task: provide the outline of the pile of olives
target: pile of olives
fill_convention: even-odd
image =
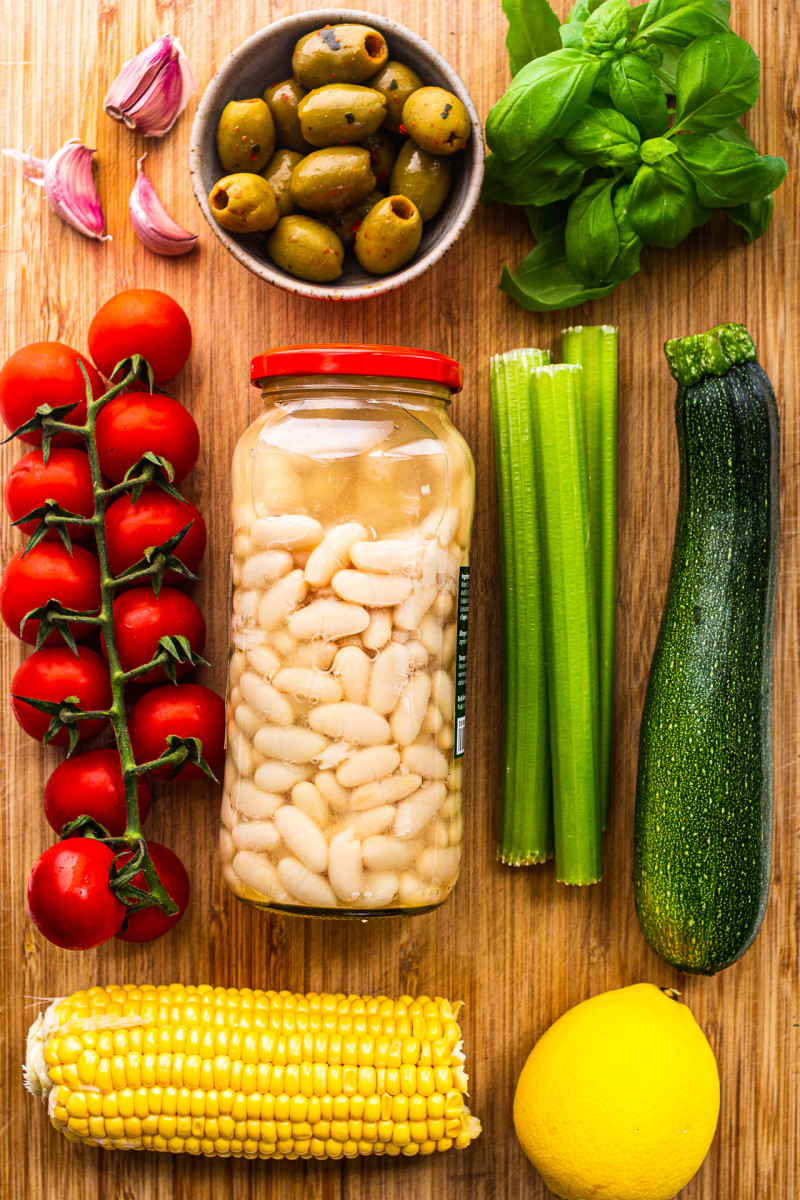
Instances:
[[[341,276],[346,249],[353,249],[361,267],[379,277],[401,269],[417,252],[424,224],[439,213],[453,181],[451,157],[464,147],[470,135],[470,116],[457,96],[439,87],[428,86],[412,68],[390,59],[386,40],[379,31],[362,24],[341,24],[317,29],[298,40],[292,56],[293,77],[267,87],[262,98],[230,101],[222,112],[217,131],[217,150],[227,175],[214,185],[209,197],[210,210],[219,224],[232,233],[271,232],[266,248],[275,264],[295,277],[314,282],[331,282]]]

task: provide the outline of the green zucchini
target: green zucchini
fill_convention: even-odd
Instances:
[[[647,941],[657,954],[683,972],[711,975],[735,962],[751,944],[762,922],[768,896],[771,860],[772,786],[772,687],[775,601],[779,546],[779,416],[773,391],[744,326],[726,324],[705,334],[668,343],[664,350],[678,386],[676,417],[680,462],[679,507],[669,586],[649,678],[641,725],[635,820],[634,877],[637,914]]]

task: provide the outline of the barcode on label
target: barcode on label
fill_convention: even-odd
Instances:
[[[464,741],[465,717],[459,717],[456,722],[455,753],[455,757],[461,757],[464,753]]]

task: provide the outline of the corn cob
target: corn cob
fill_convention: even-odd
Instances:
[[[482,1128],[464,1104],[467,1084],[457,1015],[460,1007],[441,998],[381,997],[309,994],[173,984],[94,987],[53,1002],[29,1030],[24,1081],[28,1089],[46,1102],[52,1124],[69,1139],[107,1147],[247,1158],[349,1158],[367,1154],[412,1155],[468,1146]]]

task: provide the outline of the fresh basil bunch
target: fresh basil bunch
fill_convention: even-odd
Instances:
[[[739,120],[759,98],[760,63],[753,49],[729,30],[730,0],[652,0],[632,7],[628,0],[579,0],[562,26],[547,0],[502,0],[509,25],[507,46],[514,79],[486,121],[486,140],[493,153],[488,157],[482,199],[489,204],[501,201],[524,206],[537,243],[515,272],[504,269],[501,287],[528,310],[553,311],[604,296],[638,271],[641,246],[675,247],[719,208],[743,228],[748,243],[765,233],[773,214],[772,196],[788,170],[782,157],[760,156]]]

